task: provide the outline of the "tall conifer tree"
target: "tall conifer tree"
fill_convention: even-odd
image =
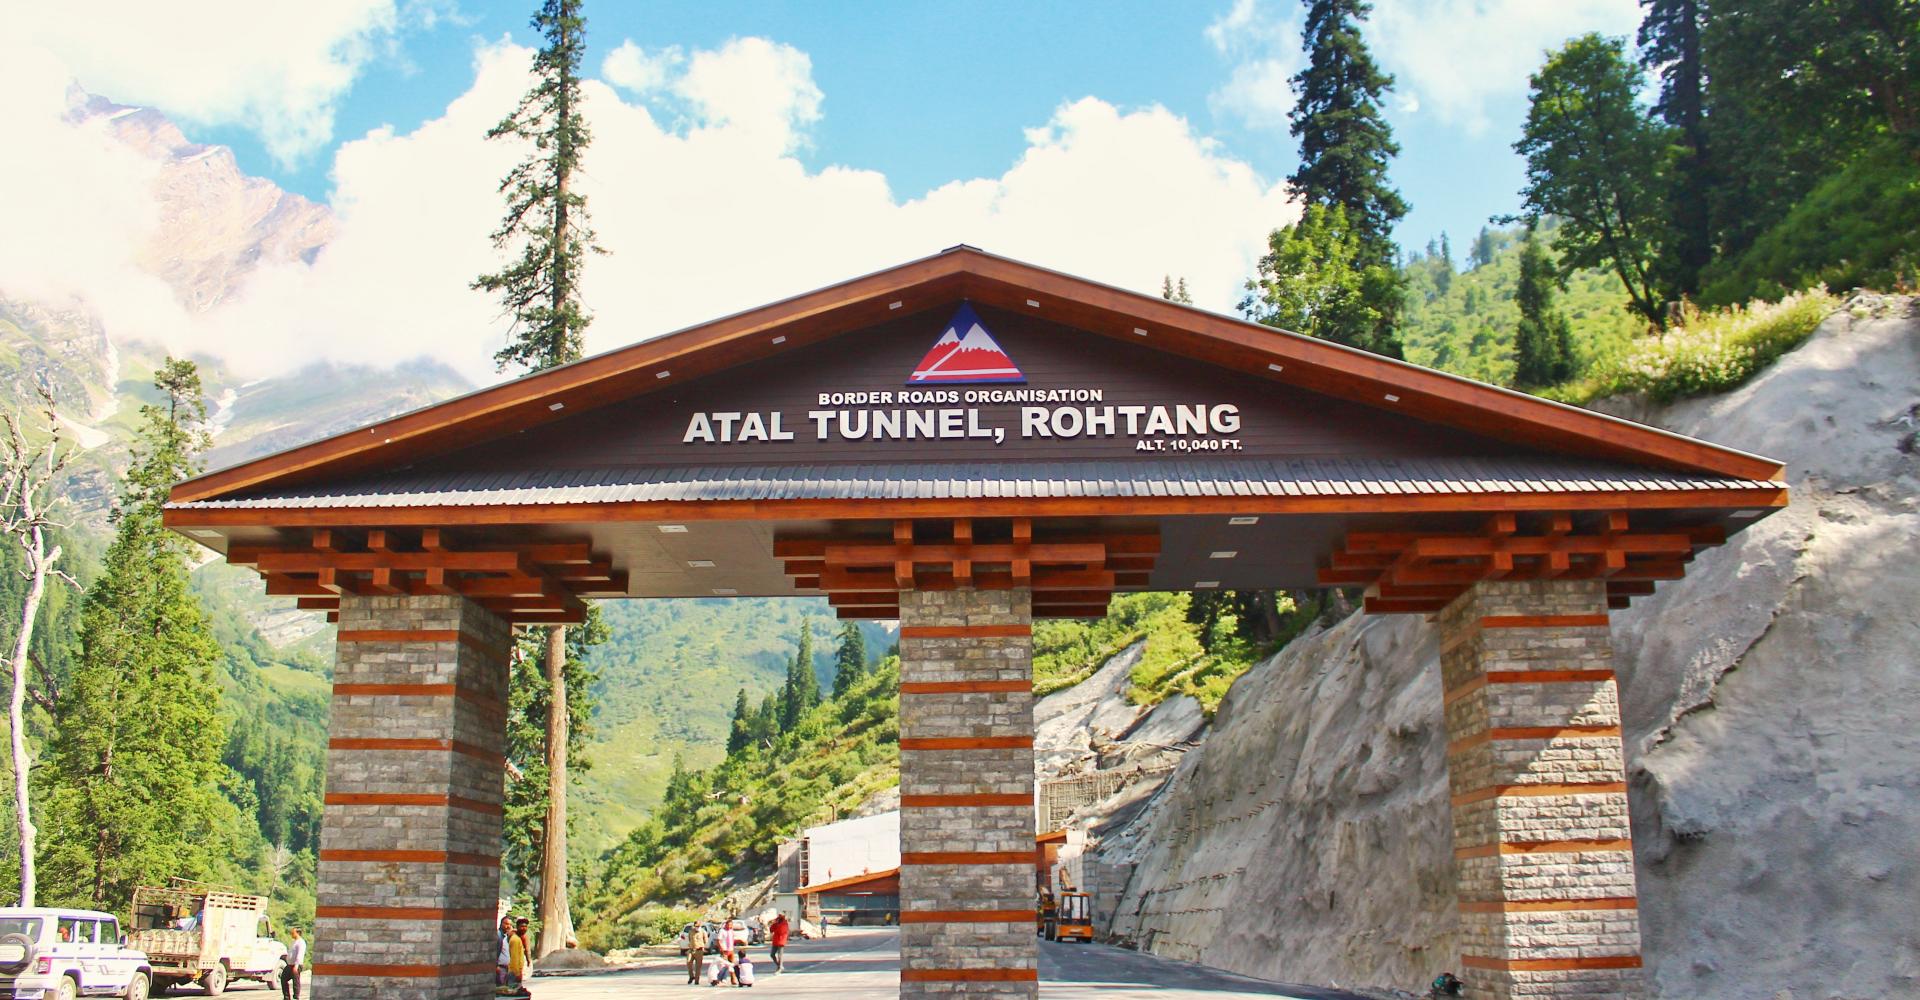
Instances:
[[[1514,384],[1522,389],[1535,389],[1557,384],[1573,375],[1573,354],[1570,321],[1554,305],[1553,300],[1559,280],[1553,262],[1538,238],[1530,230],[1522,248],[1515,299],[1520,315],[1515,334],[1516,362]]]
[[[865,641],[857,622],[847,621],[842,626],[839,633],[835,672],[833,683],[833,696],[837,698],[845,694],[867,671],[867,655]]]
[[[492,238],[497,248],[518,253],[504,269],[475,279],[473,287],[498,294],[513,322],[511,340],[494,357],[499,368],[538,371],[578,360],[583,355],[583,332],[592,320],[580,301],[580,274],[587,253],[600,251],[588,222],[585,198],[575,188],[575,176],[592,136],[583,117],[580,66],[586,46],[582,0],[547,0],[530,21],[545,41],[534,61],[535,83],[512,113],[486,133],[489,139],[506,137],[532,143],[533,153],[504,177],[498,189],[507,197],[507,211]],[[565,947],[573,928],[567,897],[567,814],[569,698],[584,698],[586,689],[568,684],[566,629],[560,625],[547,630],[545,664],[549,694],[545,755],[548,782],[538,909],[540,924],[538,955]]]
[[[38,776],[44,787],[43,887],[48,901],[121,911],[138,883],[162,884],[169,878],[212,875],[231,839],[222,828],[238,816],[219,791],[225,735],[216,670],[222,655],[189,584],[186,543],[161,525],[162,506],[171,487],[197,470],[194,456],[205,447],[205,408],[196,366],[169,358],[153,380],[166,402],[144,407],[139,443],[113,515],[117,530],[100,575],[85,595],[78,638],[79,656],[57,706],[54,729]]]
[[[1404,290],[1398,273],[1391,227],[1407,212],[1407,204],[1387,180],[1387,166],[1399,150],[1381,110],[1381,100],[1393,84],[1392,77],[1379,70],[1360,35],[1360,25],[1372,6],[1363,0],[1308,0],[1303,37],[1309,64],[1290,80],[1296,96],[1290,131],[1300,142],[1301,164],[1290,179],[1308,206],[1337,210],[1322,216],[1319,226],[1336,219],[1342,232],[1324,245],[1339,247],[1348,259],[1314,261],[1312,268],[1330,273],[1367,273],[1387,279],[1366,282],[1363,307],[1345,310],[1319,326],[1314,335],[1397,359],[1403,354],[1396,326]],[[1285,313],[1285,309],[1247,309],[1257,320]],[[1275,231],[1270,242],[1276,255],[1283,254],[1283,231]]]
[[[807,712],[820,703],[821,695],[817,676],[814,669],[813,639],[810,619],[803,619],[798,636],[798,651],[791,662],[782,694],[781,711],[781,730],[789,733]]]
[[[1665,257],[1671,283],[1677,292],[1692,294],[1699,291],[1700,273],[1713,258],[1713,226],[1711,216],[1714,183],[1706,116],[1706,72],[1701,41],[1707,17],[1706,0],[1640,0],[1645,11],[1638,37],[1641,65],[1660,72],[1661,90],[1653,112],[1676,131],[1680,152],[1667,188],[1667,202],[1673,232]]]
[[[1310,63],[1291,80],[1298,100],[1291,114],[1291,134],[1300,141],[1301,165],[1290,179],[1307,202],[1342,206],[1349,221],[1383,262],[1392,259],[1392,226],[1407,213],[1407,204],[1386,178],[1389,162],[1400,152],[1381,110],[1381,102],[1394,80],[1378,68],[1360,35],[1360,25],[1372,8],[1366,0],[1308,0],[1303,38]]]

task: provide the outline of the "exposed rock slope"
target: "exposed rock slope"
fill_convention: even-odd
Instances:
[[[1828,321],[1807,344],[1737,392],[1631,416],[1787,461],[1795,504],[1698,559],[1689,576],[1616,617],[1648,974],[1655,996],[1673,998],[1886,997],[1920,995],[1920,526],[1920,313],[1911,299],[1861,299]],[[1456,940],[1435,631],[1417,619],[1370,618],[1304,637],[1239,681],[1205,741],[1140,821],[1102,844],[1102,861],[1139,863],[1117,910],[1115,932],[1148,949],[1252,974],[1294,981],[1416,986],[1453,961]]]

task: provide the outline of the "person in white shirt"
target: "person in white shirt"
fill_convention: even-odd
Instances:
[[[283,966],[280,972],[280,982],[284,1000],[297,1000],[301,995],[301,974],[304,967],[307,950],[307,944],[299,928],[291,928],[290,933],[292,941]]]
[[[736,987],[750,987],[754,985],[755,979],[753,963],[743,946],[738,953],[738,959],[734,969],[734,979]]]

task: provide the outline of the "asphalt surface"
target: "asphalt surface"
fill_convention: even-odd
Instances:
[[[1039,996],[1045,1000],[1228,1000],[1278,997],[1299,1000],[1364,1000],[1355,994],[1328,989],[1272,983],[1102,945],[1041,942]],[[764,947],[753,949],[758,993],[843,1000],[891,1000],[898,996],[898,930],[878,929],[837,929],[825,940],[795,942],[788,950],[787,972],[775,975]],[[535,978],[530,986],[535,1000],[599,1000],[605,998],[685,997],[701,991],[735,988],[686,985],[683,962],[660,958],[635,969],[595,975]]]

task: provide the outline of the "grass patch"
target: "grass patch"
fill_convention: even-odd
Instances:
[[[1540,394],[1547,397],[1579,405],[1612,395],[1643,394],[1661,404],[1692,396],[1727,391],[1742,384],[1790,350],[1800,345],[1840,303],[1824,286],[1787,295],[1776,302],[1759,302],[1689,315],[1685,324],[1657,337],[1644,338],[1619,355],[1604,361],[1583,377]]]

